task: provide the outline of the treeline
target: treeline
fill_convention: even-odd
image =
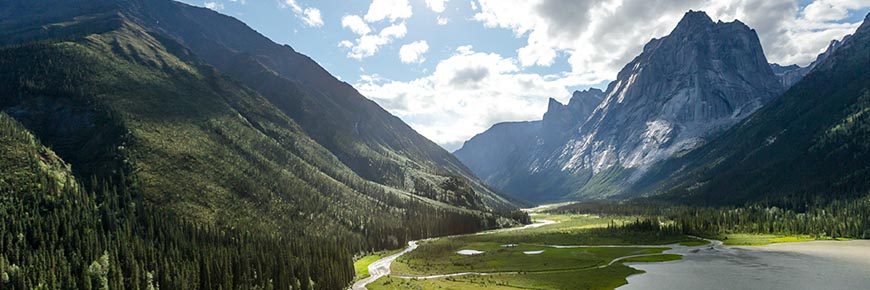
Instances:
[[[846,200],[832,200],[821,203],[804,203],[796,209],[792,209],[760,203],[737,207],[699,207],[638,202],[596,202],[572,204],[552,210],[557,213],[576,213],[595,214],[605,216],[641,216],[656,221],[660,219],[668,225],[661,230],[670,231],[677,230],[685,234],[706,235],[714,235],[722,233],[746,233],[796,235],[807,235],[830,238],[851,238],[870,239],[870,195],[861,198]]]

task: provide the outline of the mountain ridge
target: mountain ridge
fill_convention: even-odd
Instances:
[[[648,167],[673,155],[690,151],[749,115],[783,90],[766,59],[755,31],[739,21],[727,22],[715,22],[703,12],[688,11],[668,36],[652,40],[645,45],[642,52],[619,72],[617,79],[609,84],[602,100],[585,120],[565,129],[555,126],[554,130],[565,136],[554,148],[534,153],[527,165],[514,171],[509,182],[494,182],[506,185],[502,190],[537,201],[606,198],[619,193],[633,182],[642,177]],[[558,115],[557,111],[547,114]],[[558,110],[559,106],[549,106]]]

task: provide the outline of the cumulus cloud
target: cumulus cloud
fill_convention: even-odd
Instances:
[[[406,64],[413,63],[421,63],[425,61],[425,59],[422,55],[429,51],[429,46],[427,41],[416,41],[409,44],[403,45],[400,49],[399,53],[401,62]]]
[[[209,9],[219,11],[217,10],[222,10],[224,9],[224,5],[222,3],[216,2],[205,2],[203,6]]]
[[[704,10],[714,19],[725,21],[738,19],[757,30],[768,57],[772,62],[807,65],[831,39],[839,38],[855,29],[859,23],[836,23],[848,16],[849,11],[870,7],[870,2],[863,0],[817,0],[801,9],[796,0],[694,0],[680,1],[658,0],[617,0],[595,1],[553,0],[480,0],[471,6],[479,6],[479,11],[472,18],[487,27],[509,29],[518,37],[526,37],[526,44],[517,50],[517,58],[522,67],[552,65],[561,54],[567,55],[571,73],[595,83],[614,78],[620,68],[641,52],[643,45],[652,38],[661,37],[669,33],[688,9]]]
[[[360,17],[356,15],[347,15],[342,18],[341,23],[343,28],[349,28],[353,32],[360,35],[364,35],[369,33],[372,31],[368,24]]]
[[[445,10],[445,4],[450,1],[448,0],[425,0],[426,6],[431,10],[434,12],[439,13],[443,13]]]
[[[295,0],[283,0],[279,2],[279,8],[290,8],[293,12],[297,18],[301,19],[304,24],[310,27],[320,27],[324,25],[320,10],[316,8],[306,8],[302,6]],[[245,0],[241,0],[244,5]],[[236,1],[230,0],[234,2]]]
[[[339,47],[344,47],[350,49],[347,55],[350,58],[361,60],[361,59],[375,55],[379,51],[381,46],[391,43],[396,39],[403,38],[407,32],[407,28],[404,22],[393,24],[383,29],[378,34],[371,34],[363,33],[353,42],[348,40],[344,40],[339,43]],[[365,29],[357,29],[354,33],[359,33],[365,31]]]
[[[406,82],[385,79],[375,75],[363,76],[355,85],[362,93],[408,123],[422,134],[450,150],[457,149],[464,141],[495,123],[505,121],[538,119],[544,114],[548,97],[560,97],[564,100],[571,96],[566,89],[567,82],[574,81],[557,76],[545,76],[522,72],[517,60],[494,53],[475,52],[472,46],[458,47],[453,54],[438,63],[432,73],[426,76]]]
[[[379,51],[381,46],[391,43],[395,40],[403,38],[407,32],[407,28],[403,19],[411,18],[412,14],[411,7],[407,0],[373,0],[369,7],[367,14],[362,17],[355,15],[347,15],[342,18],[342,27],[350,30],[359,36],[354,41],[346,40],[340,41],[338,46],[349,49],[347,57],[359,60],[375,55]],[[386,20],[387,26],[376,33],[372,26],[381,23]]]
[[[303,20],[308,26],[315,27],[320,27],[324,25],[324,23],[319,9],[313,8],[306,8],[303,13],[304,15]]]
[[[367,22],[375,22],[387,19],[391,21],[396,21],[402,19],[410,18],[412,15],[412,10],[411,6],[407,0],[373,0],[369,7],[367,14],[364,17]]]
[[[439,25],[445,25],[449,23],[449,18],[448,18],[440,15],[436,17],[437,23]]]

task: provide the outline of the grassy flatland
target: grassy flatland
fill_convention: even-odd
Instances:
[[[539,220],[552,220],[560,223],[552,225],[518,231],[510,231],[487,235],[476,235],[457,238],[466,241],[491,241],[496,240],[500,242],[517,244],[524,243],[554,245],[634,245],[638,244],[649,245],[663,245],[697,241],[696,239],[682,235],[666,235],[660,232],[621,230],[612,230],[605,229],[610,225],[619,225],[635,221],[636,217],[601,217],[594,215],[546,215],[542,214],[534,217]]]
[[[536,219],[556,220],[560,223],[542,227],[480,235],[472,235],[424,241],[419,243],[419,248],[398,258],[392,265],[393,277],[384,277],[368,285],[369,289],[594,289],[613,289],[627,283],[626,277],[644,272],[622,265],[626,262],[659,262],[677,260],[682,256],[670,254],[660,254],[669,247],[634,247],[630,245],[665,245],[679,243],[697,245],[704,243],[690,237],[679,235],[665,235],[642,231],[632,231],[608,226],[631,222],[636,218],[603,218],[591,215],[536,215]],[[462,272],[490,273],[484,276],[474,275],[421,280],[398,278],[396,276],[424,276]],[[553,248],[544,245],[592,245],[584,248]],[[477,250],[485,253],[468,256],[456,254],[460,250]],[[613,260],[632,255],[651,255],[625,259],[607,266]],[[542,251],[539,255],[526,255],[524,251]],[[598,247],[594,245],[623,245],[628,247]]]
[[[414,276],[468,272],[536,272],[562,270],[585,269],[605,265],[614,259],[627,256],[659,253],[669,248],[604,248],[600,247],[561,249],[524,244],[520,244],[515,247],[503,247],[501,242],[466,242],[459,239],[440,239],[422,244],[418,249],[399,258],[392,266],[394,275],[405,276]],[[455,253],[464,249],[484,251],[483,254],[467,256]],[[541,251],[545,252],[532,255],[522,253],[526,251]]]

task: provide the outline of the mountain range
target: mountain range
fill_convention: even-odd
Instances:
[[[633,191],[664,200],[686,203],[713,205],[758,202],[800,208],[812,203],[821,204],[834,200],[848,200],[865,195],[870,188],[870,147],[870,117],[870,14],[855,33],[836,45],[835,49],[814,64],[814,68],[800,81],[751,116],[708,144],[680,157],[671,159],[658,165],[642,180],[635,184]]]
[[[604,199],[650,200],[669,204],[738,205],[762,202],[798,209],[807,204],[864,196],[870,188],[870,17],[854,34],[833,42],[808,66],[769,64],[755,31],[739,21],[715,22],[703,12],[689,11],[668,36],[651,40],[605,89],[576,90],[566,105],[551,98],[541,121],[497,123],[450,154],[290,46],[277,44],[236,19],[214,11],[169,0],[0,0],[0,216],[0,288],[22,289],[344,289],[354,277],[353,258],[359,254],[405,246],[408,241],[531,223],[519,206],[548,201]]]
[[[706,145],[742,127],[745,120],[757,118],[759,110],[775,100],[779,103],[781,94],[801,89],[804,76],[823,64],[853,37],[831,43],[825,52],[807,67],[790,66],[786,67],[768,63],[755,31],[739,21],[729,22],[713,22],[705,13],[689,11],[669,35],[646,43],[642,53],[626,65],[605,91],[576,92],[566,107],[551,99],[543,120],[528,124],[537,124],[534,130],[518,129],[527,123],[501,123],[467,141],[455,154],[479,176],[496,187],[525,199],[539,201],[628,198],[640,195],[656,195],[662,183],[672,185],[668,192],[692,187],[685,183],[673,184],[670,174],[684,172],[674,162],[684,156],[693,156],[716,145]],[[485,155],[480,152],[497,152],[514,147],[504,145],[506,140],[518,140],[516,148],[531,148],[502,154]],[[720,155],[710,154],[705,162],[694,163],[701,167],[721,162]],[[684,174],[672,178],[703,183]]]

